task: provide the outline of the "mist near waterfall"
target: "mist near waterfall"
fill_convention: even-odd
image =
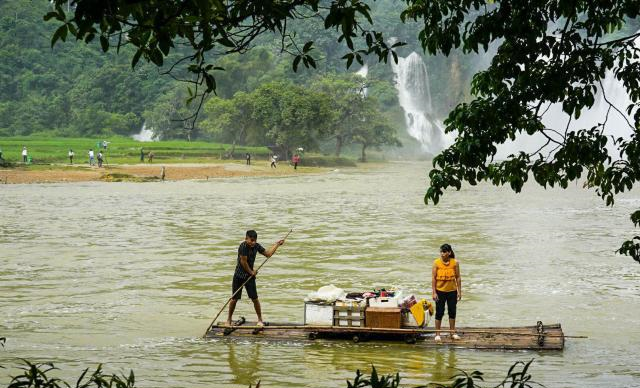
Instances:
[[[157,136],[154,133],[152,128],[150,129],[146,127],[146,122],[144,122],[142,127],[139,133],[137,134],[132,135],[132,139],[143,142],[151,142],[159,140]]]

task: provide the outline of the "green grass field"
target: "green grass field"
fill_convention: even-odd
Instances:
[[[28,153],[34,164],[68,163],[68,151],[72,148],[75,154],[74,164],[88,163],[88,149],[93,149],[97,155],[98,143],[105,140],[109,143],[107,149],[103,151],[107,162],[111,164],[132,164],[140,162],[140,149],[144,149],[146,155],[152,151],[154,155],[154,161],[161,161],[165,163],[214,163],[222,160],[223,156],[231,149],[232,145],[197,141],[192,142],[178,141],[141,142],[125,137],[101,138],[53,138],[31,137],[11,137],[7,138],[0,138],[0,148],[6,161],[13,163],[22,161],[21,151],[23,146],[27,147]],[[250,153],[254,159],[267,159],[270,150],[265,147],[248,147],[236,146],[234,156],[239,159],[243,159],[246,152]]]

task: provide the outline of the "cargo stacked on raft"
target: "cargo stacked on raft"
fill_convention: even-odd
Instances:
[[[462,337],[453,341],[448,330],[440,330],[441,342],[434,341],[435,329],[428,326],[433,310],[431,303],[424,299],[418,300],[412,295],[404,297],[401,291],[393,288],[361,293],[345,293],[341,289],[331,286],[325,286],[305,298],[303,323],[271,323],[263,327],[258,326],[242,318],[231,327],[218,323],[209,327],[206,338],[240,337],[245,338],[293,341],[311,341],[319,339],[339,339],[357,342],[372,340],[400,341],[426,347],[452,346],[464,348],[518,350],[563,350],[565,337],[560,324],[544,325],[540,322],[532,326],[510,327],[461,327],[456,329],[456,333]]]

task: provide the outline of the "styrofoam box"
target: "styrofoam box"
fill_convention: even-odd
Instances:
[[[364,322],[360,320],[352,320],[350,321],[346,319],[340,319],[338,322],[337,320],[338,326],[344,326],[359,327]]]
[[[372,307],[388,307],[393,308],[398,307],[399,303],[399,299],[396,297],[377,297],[375,298],[370,298],[369,301],[369,306]]]
[[[308,303],[305,303],[304,318],[304,325],[331,326],[333,325],[333,305],[324,305]]]
[[[351,316],[352,317],[359,317],[364,316],[364,311],[337,311],[339,317],[347,317]]]

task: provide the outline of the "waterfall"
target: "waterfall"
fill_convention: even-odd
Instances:
[[[398,57],[398,63],[391,62],[395,78],[395,86],[398,91],[399,103],[405,114],[405,120],[408,134],[420,142],[423,151],[433,154],[437,153],[444,148],[448,141],[444,131],[442,123],[434,118],[427,67],[418,53],[412,52],[407,58]]]
[[[622,82],[618,80],[613,72],[609,70],[602,81],[602,89],[598,86],[597,92],[594,96],[594,103],[592,107],[581,111],[580,118],[569,121],[569,115],[562,110],[562,103],[546,104],[542,107],[541,111],[545,112],[542,118],[542,123],[548,128],[554,129],[563,135],[565,131],[569,132],[581,129],[589,129],[606,121],[602,134],[608,136],[607,149],[610,155],[614,160],[621,158],[611,137],[629,139],[634,131],[633,127],[634,121],[633,116],[637,109],[637,105],[629,115],[626,108],[633,103]],[[509,155],[522,151],[529,153],[537,151],[546,143],[547,139],[540,132],[533,135],[522,133],[513,141],[508,141],[504,144],[499,146],[496,159],[506,159]],[[554,153],[555,144],[551,144],[540,152],[546,156],[549,152]],[[640,38],[636,38],[634,42],[635,48],[640,48]],[[557,140],[561,139],[560,135],[549,133],[551,137]],[[628,59],[632,63],[637,63],[638,59]],[[615,107],[610,109],[609,102]]]
[[[355,74],[360,76],[361,77],[366,80],[368,73],[368,65],[364,64]],[[368,95],[368,88],[365,83],[364,86],[361,88],[360,93],[363,97],[367,97]]]
[[[591,108],[582,111],[579,119],[573,119],[568,128],[569,131],[584,128],[590,128],[598,124],[606,122],[603,133],[609,136],[620,137],[628,139],[633,132],[633,111],[630,116],[626,111],[627,107],[633,103],[621,81],[617,79],[611,71],[608,71],[605,76],[602,82],[603,90],[598,90],[594,97],[594,104]],[[562,111],[562,105],[559,103],[551,106],[547,112],[543,117],[543,123],[547,126],[560,131],[564,130],[568,121],[568,115]],[[608,100],[618,111],[609,108]],[[613,151],[611,139],[608,143],[610,151]],[[609,115],[607,119],[607,110],[609,110]]]
[[[620,157],[613,142],[611,137],[629,139],[633,131],[633,114],[627,114],[626,109],[632,102],[622,82],[616,78],[612,72],[608,70],[602,82],[603,90],[599,87],[597,92],[594,96],[594,105],[589,109],[582,110],[579,119],[573,118],[569,124],[569,115],[562,110],[562,102],[543,106],[541,111],[546,111],[542,118],[542,122],[547,128],[551,128],[564,135],[565,130],[569,132],[591,128],[606,121],[603,132],[608,137],[607,148],[609,155],[616,159]],[[496,160],[504,160],[510,155],[523,151],[529,153],[537,151],[546,143],[547,139],[540,132],[533,135],[522,133],[513,141],[508,141],[497,147]],[[540,152],[545,156],[555,148],[555,144],[550,144]],[[560,141],[560,135],[549,133],[551,137]],[[617,110],[609,107],[608,100]]]
[[[151,142],[157,140],[157,138],[154,134],[153,129],[147,129],[146,125],[146,121],[142,127],[139,133],[132,136],[133,139],[138,141],[145,142]]]

